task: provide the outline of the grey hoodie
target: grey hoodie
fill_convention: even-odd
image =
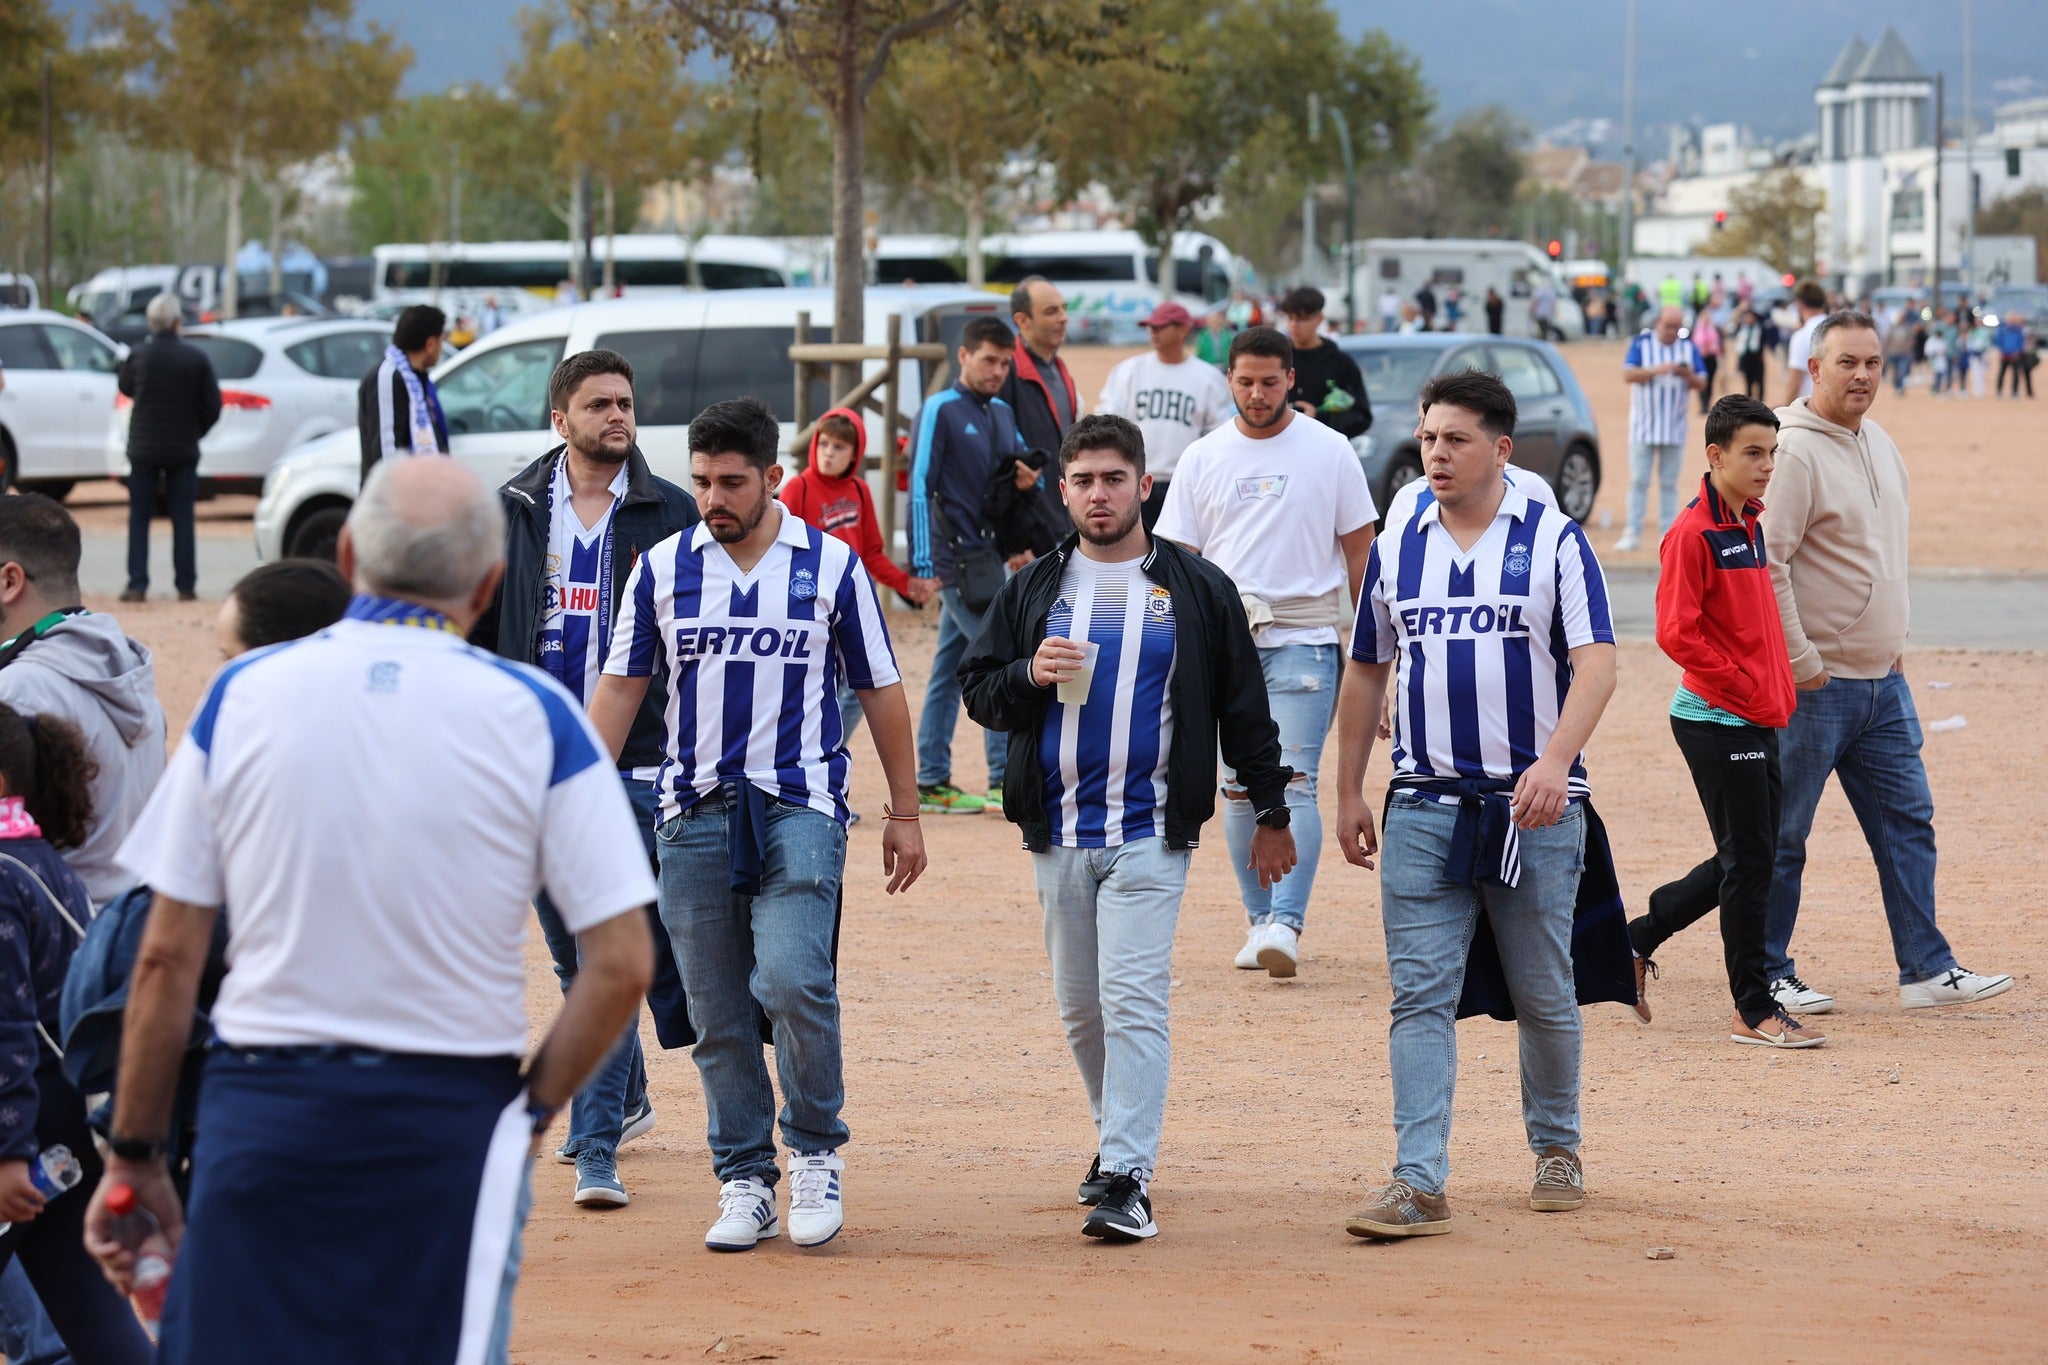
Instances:
[[[1887,675],[1904,650],[1909,626],[1908,562],[1909,482],[1901,454],[1885,430],[1866,416],[1854,431],[1823,419],[1804,398],[1776,411],[1781,423],[1776,469],[1765,496],[1765,524],[1774,581],[1794,679],[1804,682],[1825,672],[1834,677],[1873,679]]]
[[[79,725],[99,767],[92,792],[97,819],[84,845],[66,853],[66,861],[78,873],[95,905],[102,905],[134,884],[134,878],[118,869],[114,856],[148,800],[166,765],[166,721],[157,697],[151,655],[143,645],[127,637],[113,617],[88,613],[63,619],[0,671],[0,699],[25,714],[56,714]]]

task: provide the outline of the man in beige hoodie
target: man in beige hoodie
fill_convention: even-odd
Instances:
[[[1811,822],[1829,774],[1836,775],[1872,849],[1898,966],[1902,1007],[1915,1008],[1979,1001],[2010,989],[2010,975],[1980,975],[1960,968],[1936,922],[1933,806],[1920,750],[1923,732],[1900,664],[1908,632],[1909,480],[1898,448],[1867,415],[1884,373],[1883,345],[1872,317],[1844,310],[1825,317],[1814,330],[1809,367],[1814,392],[1778,410],[1781,432],[1766,521],[1774,584],[1798,693],[1798,705],[1782,740],[1783,806],[1766,932],[1767,970],[1778,1005],[1794,1013],[1827,1013],[1835,1001],[1798,978],[1790,954]]]

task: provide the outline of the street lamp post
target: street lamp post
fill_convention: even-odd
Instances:
[[[1635,122],[1635,96],[1637,29],[1637,0],[1627,0],[1625,27],[1625,64],[1624,69],[1622,130],[1625,173],[1623,186],[1617,266],[1625,284],[1628,274],[1628,263],[1633,250],[1634,188],[1636,171]]]
[[[1328,111],[1337,131],[1346,187],[1344,261],[1347,328],[1356,331],[1358,323],[1354,257],[1356,235],[1355,222],[1356,183],[1355,164],[1348,121],[1342,109],[1333,104]],[[1309,114],[1310,136],[1312,141],[1318,138],[1321,100],[1312,93],[1309,97]]]

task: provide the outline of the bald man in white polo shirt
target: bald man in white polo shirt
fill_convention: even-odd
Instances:
[[[160,1338],[163,1365],[353,1365],[374,1359],[455,1365],[504,1361],[531,1150],[633,1016],[653,969],[645,915],[656,889],[620,783],[584,715],[556,681],[463,643],[503,573],[504,521],[496,499],[459,463],[418,460],[374,468],[343,532],[337,557],[358,591],[344,619],[320,635],[240,656],[216,675],[154,796],[121,851],[123,867],[157,892],[130,989],[108,1168],[87,1218],[87,1247],[125,1288],[136,1256],[113,1235],[105,1193],[126,1182],[179,1246]],[[160,1155],[201,971],[220,906],[229,904],[228,975],[212,1015],[219,1041],[207,1060],[188,1226]],[[524,945],[533,896],[544,886],[578,940],[583,963],[553,1028],[528,1060]]]

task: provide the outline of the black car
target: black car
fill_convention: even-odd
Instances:
[[[1517,400],[1518,413],[1512,462],[1544,477],[1551,484],[1561,510],[1581,522],[1591,513],[1600,483],[1601,460],[1599,440],[1590,403],[1557,349],[1545,342],[1499,336],[1433,332],[1345,335],[1336,342],[1359,363],[1374,413],[1374,429],[1354,441],[1370,488],[1379,507],[1387,507],[1396,491],[1424,473],[1416,435],[1418,391],[1430,376],[1467,368],[1497,372]]]

